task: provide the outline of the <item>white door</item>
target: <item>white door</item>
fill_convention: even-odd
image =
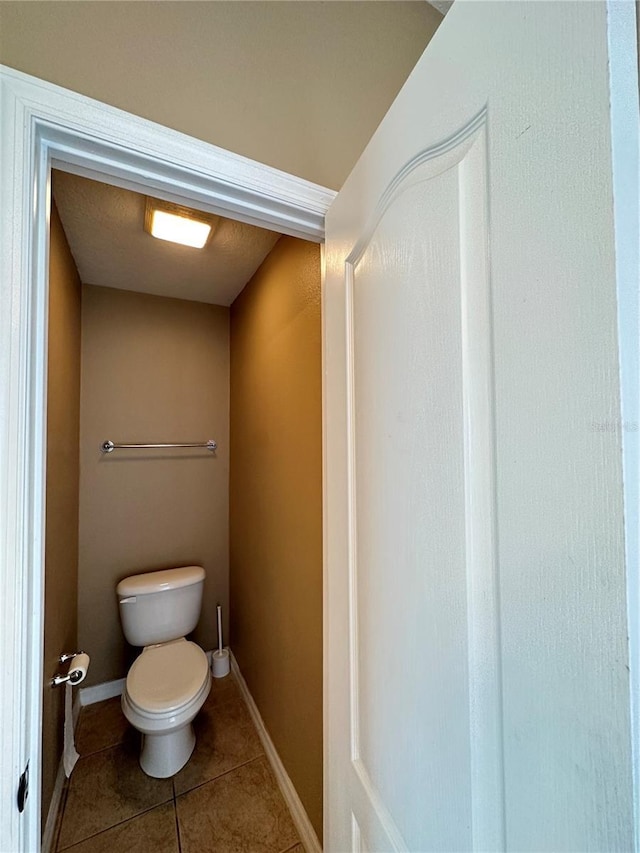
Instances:
[[[491,851],[629,851],[634,847],[630,711],[607,34],[607,8],[601,2],[465,2],[457,0],[328,213],[325,308],[326,430],[327,683],[326,850]]]

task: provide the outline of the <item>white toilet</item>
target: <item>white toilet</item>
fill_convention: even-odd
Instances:
[[[192,722],[209,694],[211,677],[206,654],[198,645],[185,639],[185,635],[195,630],[200,614],[205,573],[201,566],[189,566],[137,575],[123,579],[116,588],[123,631],[128,642],[135,646],[144,646],[143,651],[130,668],[122,696],[122,707],[125,717],[143,735],[140,764],[144,772],[151,777],[166,778],[178,772],[188,762],[195,745]]]

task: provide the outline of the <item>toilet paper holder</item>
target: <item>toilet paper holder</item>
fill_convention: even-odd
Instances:
[[[70,670],[65,674],[57,673],[51,680],[51,686],[54,687],[69,682],[73,685],[80,682],[84,676],[81,670]],[[59,656],[59,663],[71,662],[76,656],[85,654],[82,650],[71,653],[64,653]]]

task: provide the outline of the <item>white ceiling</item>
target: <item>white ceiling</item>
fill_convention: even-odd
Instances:
[[[53,174],[53,195],[82,283],[229,306],[258,268],[279,237],[278,233],[224,218],[220,219],[206,247],[198,250],[153,238],[143,230],[145,203],[145,195],[55,170]]]

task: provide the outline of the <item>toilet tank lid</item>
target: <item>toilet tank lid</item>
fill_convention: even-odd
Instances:
[[[118,583],[116,590],[118,596],[126,596],[147,594],[189,586],[204,581],[205,575],[204,569],[199,566],[186,566],[183,567],[140,574],[125,578]]]

